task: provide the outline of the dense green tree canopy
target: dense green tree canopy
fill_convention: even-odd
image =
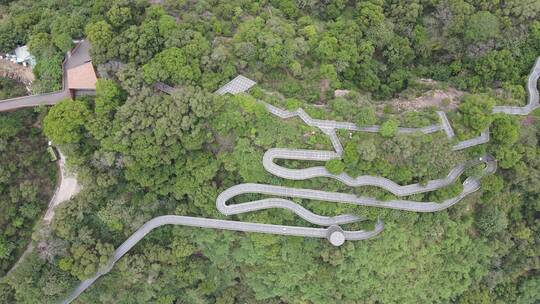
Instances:
[[[381,124],[380,130],[380,134],[384,137],[390,137],[394,136],[397,132],[398,131],[399,123],[396,119],[390,119]]]
[[[466,126],[476,131],[482,131],[489,127],[492,121],[492,117],[491,115],[492,109],[495,103],[490,97],[477,95],[469,95],[464,98],[464,102],[460,105],[459,109],[463,114],[463,120]]]
[[[30,110],[25,110],[12,113],[0,113],[0,152],[3,156],[0,160],[0,276],[4,276],[23,252],[31,239],[32,230],[34,225],[40,218],[47,205],[48,201],[52,196],[55,173],[55,165],[49,161],[49,156],[46,151],[46,139],[39,131],[35,124],[38,119],[38,115]],[[4,296],[0,290],[0,299]]]
[[[44,132],[51,140],[57,144],[64,144],[75,143],[82,139],[84,126],[89,114],[87,105],[82,101],[77,101],[65,100],[52,107],[44,122]]]
[[[482,42],[492,38],[497,38],[499,35],[499,22],[497,16],[494,15],[487,11],[480,11],[470,16],[466,24],[466,29],[464,34],[466,41],[471,42]]]
[[[386,0],[346,1],[341,0],[144,1],[119,0],[77,1],[43,0],[0,1],[0,51],[10,52],[18,45],[28,44],[37,57],[33,92],[54,91],[61,87],[61,62],[73,39],[87,38],[92,43],[92,61],[100,75],[95,96],[62,102],[51,108],[44,119],[24,123],[12,118],[0,120],[0,152],[11,157],[0,159],[0,226],[4,224],[0,241],[0,264],[10,266],[26,245],[44,193],[21,172],[32,166],[34,174],[42,176],[40,147],[46,146],[42,138],[35,147],[18,138],[24,125],[29,139],[40,132],[34,127],[42,124],[46,135],[61,147],[84,190],[57,209],[50,231],[35,230],[38,246],[9,277],[0,279],[0,303],[58,303],[78,282],[102,268],[114,249],[146,221],[159,215],[170,214],[303,226],[307,223],[286,210],[274,209],[224,218],[214,207],[217,194],[238,183],[259,183],[340,192],[386,200],[397,197],[376,187],[347,187],[329,177],[290,182],[269,174],[262,165],[263,153],[272,147],[330,150],[333,143],[319,130],[305,125],[297,118],[283,120],[270,115],[256,99],[290,110],[304,108],[313,118],[352,122],[362,126],[382,123],[382,135],[339,130],[344,149],[343,157],[324,163],[279,160],[281,166],[296,168],[326,165],[330,172],[381,176],[403,185],[443,178],[458,164],[488,152],[497,159],[499,171],[482,181],[481,189],[447,210],[428,214],[297,199],[297,203],[321,215],[356,214],[368,218],[364,223],[343,225],[343,229],[371,229],[378,217],[387,225],[381,237],[365,242],[348,242],[338,249],[321,240],[179,227],[162,227],[152,232],[78,300],[82,303],[534,303],[538,301],[538,209],[540,161],[538,117],[511,117],[492,115],[493,105],[524,105],[526,77],[540,52],[540,6],[534,1],[408,1]],[[454,143],[443,131],[430,134],[396,134],[397,126],[417,127],[440,123],[435,111],[441,107],[447,112],[459,140],[471,139],[490,126],[492,142],[459,152],[451,151]],[[434,192],[416,194],[402,199],[437,202],[461,193],[463,179],[482,170],[479,166],[466,171],[454,184]],[[218,96],[212,93],[240,73],[256,81],[258,85],[244,95]],[[157,81],[176,87],[171,96],[154,89]],[[230,200],[233,204],[265,198],[246,194]],[[452,100],[426,99],[426,94],[452,94]],[[14,147],[33,147],[33,154]]]
[[[496,117],[493,121],[492,128],[493,140],[497,143],[503,145],[510,146],[516,143],[519,139],[519,124],[518,120],[514,116],[506,115],[501,115]]]

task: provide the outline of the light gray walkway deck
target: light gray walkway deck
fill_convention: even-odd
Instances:
[[[442,126],[448,137],[448,138],[452,138],[456,135],[455,134],[451,125],[449,121],[445,112],[441,111],[437,111],[437,113],[441,120]]]
[[[462,141],[453,146],[453,150],[456,151],[465,149],[478,145],[482,144],[487,143],[490,141],[490,134],[489,129],[487,129],[482,132],[480,136],[470,139]]]
[[[229,93],[234,95],[248,90],[256,84],[256,82],[250,79],[245,77],[242,75],[238,75],[238,76],[220,88],[215,92],[215,94],[222,95]]]
[[[269,104],[262,101],[258,101],[271,113],[281,118],[286,119],[294,117],[298,117],[308,125],[313,127],[317,127],[324,131],[325,130],[335,130],[339,129],[353,131],[376,133],[380,130],[380,125],[363,126],[359,126],[353,123],[330,120],[326,120],[314,119],[301,108],[291,111],[284,110]],[[442,126],[438,124],[420,128],[412,128],[398,127],[398,133],[407,134],[418,132],[426,134],[430,134],[442,130]]]
[[[9,99],[0,101],[0,112],[13,110],[22,108],[35,107],[41,105],[53,105],[64,99],[70,98],[70,94],[66,90],[62,90],[62,91],[45,94],[27,96]]]
[[[406,200],[397,200],[381,201],[373,198],[365,197],[360,197],[350,194],[331,192],[309,189],[290,188],[288,187],[258,184],[242,184],[236,185],[226,190],[219,195],[216,204],[221,213],[228,214],[235,214],[275,207],[290,208],[277,206],[287,200],[277,199],[266,199],[233,205],[227,205],[226,202],[233,197],[243,194],[252,193],[285,197],[298,198],[339,203],[347,203],[362,206],[366,206],[395,209],[407,211],[422,212],[434,212],[443,210],[455,204],[468,195],[476,191],[480,188],[480,178],[485,175],[494,173],[497,167],[496,162],[491,156],[483,156],[486,166],[481,177],[468,177],[463,183],[463,191],[455,197],[446,200],[440,203],[436,202],[422,202]],[[341,218],[335,218],[333,225],[342,224],[340,221],[346,222],[352,220],[343,215]],[[289,201],[291,205],[296,205],[296,203]]]

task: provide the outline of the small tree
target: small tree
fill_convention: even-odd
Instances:
[[[60,49],[64,53],[72,49],[74,45],[72,38],[66,33],[60,33],[62,34],[54,35],[52,38],[55,46]]]
[[[504,169],[509,169],[515,166],[520,160],[522,156],[518,151],[516,151],[515,147],[505,146],[501,146],[500,148],[494,151],[495,153],[495,157],[497,158],[499,166]]]
[[[52,42],[51,37],[49,34],[41,32],[42,33],[38,33],[31,35],[28,42],[28,46],[30,53],[39,59],[48,57],[55,53],[55,48]]]
[[[362,140],[357,146],[357,150],[359,154],[360,157],[363,161],[370,162],[376,159],[377,157],[377,148],[375,144],[373,139],[365,139],[367,140]]]
[[[387,138],[395,136],[397,133],[399,125],[399,122],[395,119],[389,119],[382,124],[380,128],[380,133],[383,137],[387,137]]]
[[[508,115],[501,114],[496,116],[493,122],[491,132],[492,130],[492,135],[495,142],[502,145],[510,146],[514,144],[518,141],[519,137],[519,126],[518,122],[516,118]]]
[[[468,95],[463,99],[463,103],[459,106],[459,110],[463,113],[463,118],[465,125],[476,131],[482,131],[489,127],[492,121],[492,115],[491,115],[494,104],[495,106],[495,101],[491,98],[487,96],[477,95]]]
[[[372,125],[376,123],[377,119],[374,107],[370,105],[360,108],[357,114],[357,124],[361,126],[370,125]]]
[[[89,116],[89,111],[86,104],[81,101],[75,101],[65,100],[53,106],[44,120],[44,132],[52,141],[58,144],[76,143],[83,137],[83,127]]]
[[[4,259],[9,257],[11,251],[10,247],[8,243],[2,235],[0,235],[0,260]]]
[[[322,64],[320,67],[320,74],[322,79],[327,79],[335,86],[339,86],[339,81],[337,73],[335,68],[334,65],[330,64]]]
[[[108,114],[117,108],[121,103],[125,97],[125,93],[118,87],[114,81],[106,79],[99,79],[96,84],[96,88],[95,109],[96,114],[103,116]]]
[[[502,231],[506,228],[508,224],[508,220],[505,213],[497,207],[493,205],[486,205],[478,214],[476,225],[482,234],[489,237]]]
[[[336,175],[341,173],[344,171],[345,167],[345,165],[340,159],[336,158],[337,159],[332,159],[328,161],[327,161],[325,166],[328,171],[329,172]]]
[[[92,44],[91,53],[94,64],[98,64],[103,63],[110,59],[109,54],[114,47],[111,46],[111,41],[113,40],[114,34],[113,30],[110,24],[105,21],[99,21],[90,23],[86,26],[85,31],[86,35],[88,39]]]
[[[348,142],[345,146],[344,148],[343,159],[346,165],[354,165],[359,161],[360,157],[356,144],[353,142]]]
[[[500,33],[498,17],[494,15],[487,11],[481,11],[472,15],[468,20],[464,35],[467,42],[482,42],[492,38],[497,38]]]

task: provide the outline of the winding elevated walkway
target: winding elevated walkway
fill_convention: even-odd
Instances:
[[[263,104],[268,111],[278,117],[283,119],[287,119],[295,117],[299,117],[305,123],[310,126],[319,128],[323,132],[329,136],[334,147],[340,156],[343,150],[338,138],[337,139],[336,130],[341,129],[351,131],[377,133],[380,131],[380,125],[360,126],[353,123],[330,120],[324,120],[314,119],[301,108],[293,111],[284,110],[269,104],[263,101],[257,101]],[[397,134],[411,134],[416,133],[431,134],[443,130],[449,138],[453,138],[455,135],[445,113],[439,110],[438,114],[441,120],[441,124],[435,124],[420,128],[414,128],[398,127]],[[485,130],[480,136],[467,140],[459,142],[452,147],[453,151],[462,150],[477,145],[489,142],[489,130]]]
[[[340,129],[354,131],[376,133],[380,131],[380,125],[359,126],[354,123],[329,120],[314,119],[301,108],[291,111],[284,110],[269,104],[262,101],[258,101],[271,113],[283,119],[293,118],[297,116],[308,125],[313,127],[317,127],[321,129]],[[439,131],[443,128],[438,123],[430,126],[419,128],[410,128],[398,127],[398,133],[405,134],[409,134],[417,132],[428,134]]]
[[[236,185],[226,190],[219,195],[216,204],[219,211],[225,214],[234,214],[257,210],[266,209],[263,205],[268,204],[268,209],[276,206],[269,205],[274,201],[282,199],[266,199],[233,205],[226,205],[227,201],[233,197],[243,194],[252,193],[285,197],[290,197],[339,203],[347,203],[361,206],[365,206],[394,209],[406,211],[423,212],[434,212],[446,209],[455,204],[468,195],[480,189],[480,180],[483,176],[494,173],[497,167],[496,162],[491,156],[487,155],[483,157],[486,166],[481,176],[475,177],[468,177],[463,183],[463,190],[459,195],[441,202],[422,202],[406,200],[397,200],[381,201],[373,198],[365,197],[359,197],[353,194],[331,192],[309,189],[290,188],[288,187],[258,184],[242,184]],[[336,221],[333,225],[343,224]],[[291,205],[296,203],[290,201]],[[345,222],[347,218],[343,216]]]
[[[385,178],[369,176],[364,176],[354,179],[345,174],[332,175],[323,167],[315,167],[304,169],[290,169],[279,166],[274,163],[275,158],[324,161],[341,156],[343,149],[335,130],[344,129],[354,131],[379,132],[379,125],[360,128],[351,123],[313,119],[301,109],[294,112],[285,111],[265,103],[266,108],[273,114],[283,118],[298,116],[307,124],[319,128],[330,137],[336,151],[299,150],[295,149],[271,149],[264,154],[263,165],[267,171],[277,176],[289,179],[307,179],[315,177],[331,177],[351,186],[371,185],[380,187],[401,196],[430,191],[449,185],[461,175],[465,169],[483,162],[487,165],[480,177],[468,177],[463,183],[463,189],[460,194],[441,203],[400,200],[382,201],[367,197],[361,197],[351,194],[259,184],[239,184],[225,190],[216,198],[216,208],[225,215],[233,215],[273,208],[282,208],[290,211],[312,224],[327,227],[319,228],[264,224],[170,215],[157,217],[146,223],[121,245],[115,252],[108,265],[94,276],[82,282],[63,303],[70,303],[89,287],[100,277],[110,272],[116,262],[152,230],[165,225],[177,225],[238,231],[321,238],[327,238],[332,245],[339,246],[347,240],[363,240],[371,238],[382,232],[384,228],[383,222],[378,220],[372,231],[343,231],[339,225],[365,220],[365,218],[356,215],[346,214],[331,217],[319,215],[286,198],[298,198],[339,203],[421,212],[434,212],[448,208],[480,188],[480,178],[496,171],[496,161],[489,155],[465,163],[453,169],[446,178],[428,182],[425,187],[418,184],[401,186]],[[234,197],[247,193],[277,196],[282,198],[273,197],[239,204],[226,204]],[[421,132],[427,134],[441,130],[441,126],[435,125],[423,128],[400,128],[398,132],[405,133]],[[160,83],[155,87],[170,93],[173,89]]]
[[[485,155],[462,164],[451,170],[446,178],[429,181],[425,186],[417,184],[401,186],[385,178],[369,176],[363,176],[352,178],[346,174],[332,175],[323,167],[315,167],[303,169],[290,169],[279,166],[274,163],[275,158],[288,159],[324,161],[341,156],[343,149],[340,141],[336,133],[337,129],[365,132],[379,132],[380,126],[370,126],[360,127],[353,123],[313,119],[302,109],[286,111],[265,103],[266,110],[279,117],[285,119],[297,116],[310,126],[317,127],[330,137],[336,151],[327,151],[288,149],[271,149],[265,153],[263,161],[264,168],[274,175],[289,179],[306,179],[316,177],[327,177],[337,179],[350,186],[361,186],[365,185],[376,186],[387,190],[398,196],[403,196],[435,190],[455,182],[466,168],[484,163],[485,167],[480,176],[469,176],[464,180],[462,192],[456,196],[440,203],[399,200],[382,201],[367,197],[359,197],[352,194],[331,192],[309,189],[302,189],[279,186],[248,183],[236,185],[225,190],[216,198],[216,208],[227,216],[271,208],[281,208],[291,211],[312,224],[328,227],[322,228],[287,226],[169,215],[157,217],[147,222],[124,242],[116,251],[106,267],[102,269],[93,277],[82,282],[63,303],[69,303],[74,300],[100,277],[110,272],[116,262],[152,230],[165,225],[178,225],[228,230],[321,238],[327,238],[334,246],[340,246],[347,240],[364,240],[378,235],[385,227],[379,219],[373,231],[343,231],[338,225],[364,220],[363,217],[348,214],[329,217],[315,214],[287,198],[298,198],[314,200],[417,212],[436,212],[452,206],[468,195],[480,189],[480,181],[483,176],[494,173],[498,167],[496,161],[491,155]],[[493,111],[514,114],[528,113],[538,107],[538,92],[536,84],[540,74],[540,57],[529,77],[528,89],[529,93],[529,105],[523,110],[517,110],[512,107],[497,107]],[[434,125],[422,128],[399,128],[398,133],[409,133],[420,132],[426,134],[444,130],[449,137],[454,137],[449,122],[440,113],[442,125]],[[283,198],[267,198],[239,204],[226,204],[234,197],[249,193],[276,196]],[[489,131],[485,130],[480,137],[459,143],[453,149],[458,151],[489,140]],[[169,86],[158,85],[157,88],[172,92]]]

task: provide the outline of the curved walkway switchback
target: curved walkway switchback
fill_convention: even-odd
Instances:
[[[405,196],[432,191],[448,186],[456,181],[465,170],[481,163],[491,161],[491,158],[487,158],[486,156],[471,160],[461,164],[452,169],[445,178],[430,180],[424,186],[418,183],[402,186],[386,178],[368,175],[364,175],[354,178],[345,173],[337,174],[339,175],[332,174],[323,166],[312,167],[303,169],[296,169],[286,168],[276,164],[274,160],[279,159],[314,161],[327,161],[341,156],[338,153],[331,151],[288,149],[274,148],[269,150],[264,154],[263,161],[263,165],[266,170],[276,176],[287,179],[294,180],[304,180],[319,177],[327,177],[335,179],[351,187],[368,186],[375,186],[386,190],[397,196]]]

